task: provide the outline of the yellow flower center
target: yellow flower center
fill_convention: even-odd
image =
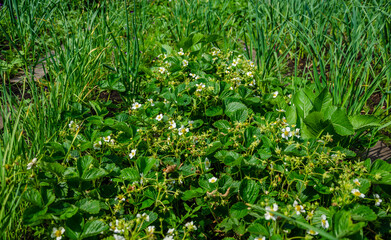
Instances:
[[[57,230],[55,233],[56,238],[57,237],[61,237],[62,233],[61,234],[61,230]]]
[[[296,206],[295,207],[296,211],[300,211],[301,209],[302,208],[298,205]]]
[[[358,197],[362,194],[358,191],[357,191],[353,194]]]

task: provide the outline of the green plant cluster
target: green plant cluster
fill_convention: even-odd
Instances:
[[[368,159],[367,150],[384,137],[380,132],[389,126],[391,66],[390,49],[391,4],[387,0],[355,1],[286,0],[282,1],[198,0],[132,0],[110,1],[82,0],[63,1],[53,0],[6,0],[0,8],[0,47],[6,46],[0,54],[0,77],[2,81],[0,101],[2,125],[0,132],[0,239],[161,239],[168,240],[191,239],[387,239],[391,236],[390,213],[391,166],[389,161]],[[22,82],[12,85],[8,80],[21,67],[28,77]],[[43,58],[46,75],[39,80],[30,74]]]

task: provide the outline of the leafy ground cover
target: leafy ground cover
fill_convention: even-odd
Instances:
[[[8,83],[10,72],[2,74],[1,100],[3,124],[0,154],[2,161],[1,176],[1,237],[5,239],[120,239],[318,239],[387,239],[390,235],[390,199],[391,165],[388,161],[366,159],[365,151],[383,137],[382,131],[390,125],[388,120],[391,69],[389,33],[391,6],[387,1],[277,1],[68,1],[8,0],[0,7],[1,31],[10,49],[20,57],[26,72],[33,69],[45,55],[47,75],[35,82],[33,77],[15,88]]]

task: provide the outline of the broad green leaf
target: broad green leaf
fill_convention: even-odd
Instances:
[[[367,206],[356,204],[353,209],[350,210],[351,216],[353,220],[358,221],[373,221],[377,219],[377,215],[376,214],[372,209]]]
[[[362,130],[374,127],[378,127],[381,126],[380,121],[379,119],[372,115],[363,115],[359,114],[361,115],[350,116],[349,119],[352,125],[354,130],[358,130],[362,129]]]
[[[109,228],[107,224],[102,221],[98,220],[93,220],[85,223],[82,234],[81,235],[81,239],[82,239],[100,234],[101,232],[105,231]]]
[[[93,167],[93,163],[94,159],[92,156],[87,155],[82,157],[77,160],[77,167],[79,174],[80,177],[83,176],[86,171],[91,167]]]
[[[82,179],[86,181],[90,181],[106,176],[108,173],[103,169],[99,168],[91,168],[93,169],[89,169],[83,174]]]
[[[328,125],[328,122],[323,119],[323,114],[319,112],[311,112],[304,120],[305,126],[302,130],[303,139],[304,138],[317,138],[323,131]]]
[[[244,201],[251,204],[255,202],[257,198],[260,191],[260,185],[256,181],[249,179],[243,179],[241,183],[239,189],[239,194]]]
[[[190,200],[190,199],[203,196],[204,194],[205,196],[206,191],[201,188],[195,188],[197,189],[189,190],[188,190],[184,192],[182,198],[180,198],[184,201]]]
[[[137,169],[131,168],[126,168],[121,170],[120,178],[121,178],[125,180],[129,180],[128,181],[132,182],[140,180],[140,175]]]
[[[239,102],[230,102],[232,103],[228,103],[227,107],[226,105],[225,114],[232,117],[233,113],[239,110],[247,110],[246,104],[245,106],[243,103]]]
[[[335,130],[338,134],[342,136],[346,136],[354,134],[354,132],[352,124],[351,124],[347,115],[342,109],[338,109],[332,114],[331,121],[331,122]]]
[[[142,206],[141,206],[140,210],[147,208],[153,205],[155,202],[154,200],[147,198],[149,199],[147,199],[142,202]]]
[[[93,200],[85,198],[80,200],[76,203],[76,205],[79,209],[83,211],[91,214],[95,214],[99,213],[100,209],[100,202],[97,200]]]
[[[213,126],[214,126],[220,130],[229,130],[231,128],[230,123],[226,120],[220,120],[215,122],[214,121]]]
[[[303,119],[306,118],[309,113],[313,107],[313,105],[310,99],[308,98],[303,89],[302,89],[293,96],[292,102],[295,106],[299,117]]]
[[[233,218],[240,219],[247,215],[248,213],[248,206],[246,206],[243,202],[239,202],[235,204],[230,208],[230,216]]]
[[[206,150],[206,154],[205,155],[207,156],[213,153],[218,150],[218,149],[222,147],[223,144],[219,141],[214,141],[216,142],[212,142],[210,147]]]
[[[177,104],[180,106],[186,106],[190,104],[191,102],[191,97],[186,94],[183,94],[183,95],[177,98]]]
[[[23,199],[29,202],[38,207],[42,208],[44,207],[44,203],[41,195],[39,191],[33,188],[29,188],[24,192],[23,197]]]
[[[233,166],[240,165],[243,159],[243,158],[240,154],[233,151],[222,150],[218,152],[214,155],[214,156],[221,161],[225,162],[223,163],[229,166]]]
[[[206,113],[205,111],[206,116],[211,117],[218,116],[223,114],[223,109],[219,106],[211,106],[213,107],[209,107],[206,111]]]
[[[362,222],[356,223],[358,224],[353,224],[350,213],[346,211],[338,211],[334,216],[333,220],[334,224],[334,229],[333,227],[334,233],[337,238],[341,238],[349,236],[357,232],[365,226],[366,226],[366,223]]]
[[[70,238],[70,239],[75,240],[81,239],[81,237],[84,225],[84,220],[80,214],[77,214],[72,217],[68,219],[67,219],[65,227],[65,235]]]
[[[391,164],[390,164],[383,160],[379,159],[378,159],[372,164],[371,168],[370,173],[372,183],[381,184],[391,185]]]
[[[78,208],[75,206],[71,204],[64,202],[60,202],[50,205],[50,206],[47,212],[53,215],[58,216],[61,220],[65,220],[72,217],[73,216],[78,212]]]
[[[157,162],[157,160],[151,157],[139,157],[136,162],[140,173],[143,173],[145,175],[148,173]]]
[[[267,228],[264,226],[258,223],[255,222],[251,224],[247,229],[247,231],[253,234],[255,234],[267,237],[268,235],[269,237],[269,232]]]
[[[63,174],[65,170],[65,167],[59,163],[55,162],[42,162],[42,165],[43,169],[55,174],[59,177],[61,177]]]
[[[45,208],[41,208],[36,206],[32,206],[24,210],[23,215],[23,223],[26,225],[33,226],[41,223],[41,219],[46,213],[48,209],[47,207]]]

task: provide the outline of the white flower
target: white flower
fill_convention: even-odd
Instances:
[[[255,66],[254,62],[250,61],[250,67],[255,67]]]
[[[158,73],[164,74],[167,70],[163,67],[159,67],[158,71],[160,72]]]
[[[232,66],[236,66],[239,62],[239,59],[234,59],[232,65]]]
[[[111,145],[115,145],[115,140],[113,139],[110,140]]]
[[[103,137],[103,140],[106,142],[110,142],[111,136],[110,135],[106,137]]]
[[[157,121],[161,121],[163,118],[163,114],[158,114],[160,115],[157,115],[156,119]]]
[[[301,213],[305,213],[304,207],[301,205],[300,206],[296,200],[295,200],[293,204],[293,206],[295,210],[297,215],[300,215]]]
[[[194,224],[192,220],[191,222],[188,222],[184,225],[189,229],[187,230],[192,231],[195,230],[193,231],[197,230],[197,228]]]
[[[208,183],[213,183],[217,182],[218,179],[215,177],[210,178],[208,181],[210,182]]]
[[[321,226],[326,229],[329,228],[329,221],[328,223],[327,218],[325,214],[322,214],[321,217]]]
[[[52,232],[51,237],[56,239],[57,240],[61,240],[62,238],[62,236],[65,231],[66,230],[62,227],[59,227],[58,229],[54,227]]]
[[[205,168],[207,171],[210,167],[211,163],[209,159],[207,158],[205,158]]]
[[[180,51],[177,53],[182,56],[183,55],[184,55],[183,49],[181,48],[180,47]]]
[[[174,237],[170,235],[166,236],[165,236],[163,240],[174,240]]]
[[[72,120],[71,120],[68,126],[69,126],[70,129],[75,131],[79,129],[79,125],[78,125]]]
[[[153,104],[153,99],[147,99],[147,101],[151,103],[151,106],[155,106],[154,102]]]
[[[136,154],[137,149],[134,149],[130,151],[132,152],[129,154],[130,159],[132,159]]]
[[[287,128],[283,128],[282,131],[282,138],[284,138],[288,140],[288,138],[292,136],[292,132],[290,131],[290,127],[285,127]]]
[[[287,112],[283,109],[276,109],[277,112]]]
[[[169,129],[175,129],[176,128],[176,124],[174,120],[170,120],[172,121],[169,121],[170,126]]]
[[[312,210],[312,211],[307,213],[306,221],[307,220],[308,220],[312,219],[314,214],[314,210]]]
[[[200,84],[196,84],[197,88],[196,92],[197,91],[200,92],[204,89],[202,88],[205,88],[205,84],[201,83]]]
[[[245,74],[249,77],[253,77],[253,73],[250,71]]]
[[[276,217],[273,213],[268,212],[270,211],[274,211],[275,213],[278,209],[278,205],[275,203],[274,202],[273,207],[272,209],[270,206],[268,206],[265,208],[266,210],[265,216],[264,214],[266,220],[270,220],[271,219],[275,221],[277,219],[277,215]]]
[[[175,228],[170,228],[169,230],[168,228],[167,234],[172,235],[174,234]]]
[[[141,216],[141,214],[137,214],[136,217],[136,218],[143,219],[148,222],[149,222],[150,218],[148,217],[150,216],[145,213],[144,212]]]
[[[276,91],[272,93],[274,99],[275,98],[278,96],[278,91]]]
[[[351,193],[355,196],[358,197],[365,198],[365,195],[361,193],[360,192],[358,189],[352,189]]]
[[[295,137],[300,138],[300,132],[299,134],[300,130],[299,128],[296,128],[294,132],[292,130],[292,136],[297,136]]]
[[[187,60],[183,60],[182,63],[182,64],[184,67],[188,66],[188,61]]]
[[[358,179],[354,179],[353,182],[358,186],[362,185],[361,184]]]
[[[308,230],[307,233],[311,235],[318,235],[318,232],[317,232],[313,230]]]
[[[188,123],[189,126],[192,127],[194,122],[195,121],[189,120]]]
[[[254,238],[254,240],[265,240],[266,239],[265,236],[260,237],[262,236]]]
[[[115,233],[122,233],[124,232],[123,225],[122,223],[122,226],[117,218],[115,221],[115,224],[112,223],[114,222],[110,222],[110,231],[113,231]],[[119,229],[120,228],[122,229]]]
[[[102,141],[100,141],[95,143],[94,144],[94,148],[95,150],[99,150],[100,148],[101,145],[102,147]]]
[[[140,108],[142,105],[137,102],[136,102],[132,104],[132,109],[134,110]]]
[[[189,132],[189,128],[184,128],[184,125],[182,125],[178,130],[178,134],[181,135],[187,133],[185,132]]]
[[[155,226],[148,226],[147,231],[148,234],[153,234],[155,230]]]
[[[120,235],[114,234],[113,236],[115,240],[126,240],[126,238]]]
[[[27,164],[27,170],[29,170],[35,166],[36,166],[37,160],[37,158],[34,158],[31,160],[32,161]]]
[[[380,205],[382,201],[383,200],[379,198],[381,197],[377,194],[374,194],[375,200],[375,206],[380,206]]]

